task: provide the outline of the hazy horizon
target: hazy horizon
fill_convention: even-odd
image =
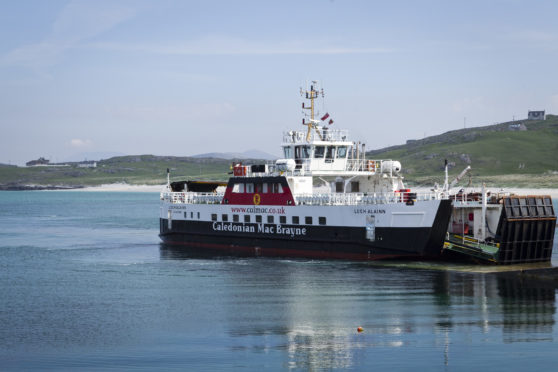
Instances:
[[[546,110],[546,114],[558,113],[558,87],[555,70],[558,51],[558,29],[553,16],[558,13],[558,3],[551,1],[530,2],[513,0],[456,2],[373,1],[194,2],[190,1],[48,1],[3,2],[0,17],[0,122],[1,130],[0,163],[22,164],[42,156],[57,162],[79,153],[110,152],[183,156],[215,152],[243,152],[251,148],[277,155],[283,130],[302,129],[299,88],[312,79],[321,81],[327,95],[319,104],[320,112],[329,112],[336,128],[350,129],[353,139],[365,142],[369,150],[398,144],[451,130],[526,118],[528,110]]]

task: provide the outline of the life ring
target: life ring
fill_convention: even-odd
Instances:
[[[254,205],[259,205],[261,201],[261,199],[260,195],[256,193],[255,195],[254,193],[253,199]]]

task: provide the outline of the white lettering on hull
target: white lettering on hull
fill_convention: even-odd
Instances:
[[[241,232],[248,232],[253,233],[256,231],[255,230],[254,226],[238,225],[237,225],[230,223],[217,222],[213,222],[212,227],[214,231],[220,231]]]
[[[213,231],[238,232],[256,233],[263,234],[267,234],[284,235],[292,237],[297,236],[305,236],[307,233],[307,228],[303,227],[285,227],[279,224],[275,225],[270,225],[258,224],[257,228],[253,225],[243,225],[230,223],[218,222],[213,222],[212,227]]]

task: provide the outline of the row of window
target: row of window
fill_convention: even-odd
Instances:
[[[304,223],[307,225],[313,225],[313,216],[304,216]],[[271,215],[267,215],[266,222],[269,224],[275,224],[275,216]],[[300,224],[300,216],[291,216],[291,224]],[[221,222],[229,222],[229,214],[221,214]],[[243,215],[243,223],[250,223],[252,219],[250,215]],[[255,223],[263,223],[263,215],[255,215]],[[279,216],[279,224],[287,224],[287,216]],[[318,217],[318,225],[326,225],[326,217]],[[240,222],[240,215],[236,214],[232,214],[232,222]],[[194,215],[200,220],[200,212],[196,212],[196,216],[193,212],[189,212],[190,219],[194,219]],[[211,221],[218,221],[218,214],[211,214]],[[184,212],[184,218],[188,218],[188,212]]]
[[[346,159],[348,152],[347,146],[313,146],[315,147],[305,145],[301,146],[294,146],[294,159],[305,159],[312,158],[320,159],[324,158],[324,154],[326,159],[332,159],[336,158],[341,159]],[[284,146],[284,155],[286,159],[293,158],[292,147],[288,146]]]
[[[313,217],[307,215],[304,219],[305,224],[309,225],[313,225]],[[300,220],[299,216],[291,216],[291,224],[300,224]],[[271,215],[267,215],[267,223],[271,224],[275,223],[275,216]],[[229,222],[229,214],[221,214],[221,222]],[[263,215],[255,215],[255,223],[263,223]],[[287,216],[279,216],[279,224],[287,224]],[[318,225],[326,225],[326,217],[318,217]],[[237,214],[232,214],[232,222],[240,222],[240,216]],[[245,223],[250,223],[252,215],[244,215],[243,218]],[[218,221],[218,214],[211,214],[211,221]]]
[[[283,187],[278,183],[237,183],[233,185],[232,193],[283,193]]]
[[[194,212],[190,212],[190,219],[194,219]],[[184,218],[188,218],[188,212],[184,212]],[[200,212],[197,212],[197,219],[200,219]]]

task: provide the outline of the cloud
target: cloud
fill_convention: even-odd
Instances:
[[[92,141],[89,139],[84,139],[86,140],[80,139],[71,139],[70,141],[70,145],[71,147],[80,148],[84,148],[89,147],[92,145]]]
[[[508,39],[512,42],[528,48],[535,48],[545,50],[553,51],[558,49],[558,33],[532,29],[530,30],[520,30],[510,33]]]
[[[105,32],[132,17],[137,13],[137,9],[120,2],[106,1],[70,1],[61,11],[54,22],[50,33],[40,42],[19,47],[0,57],[0,64],[23,66],[36,69],[55,64],[65,51],[76,47],[82,42]]]
[[[382,53],[393,53],[396,49],[376,47],[348,46],[320,40],[302,40],[271,43],[220,36],[207,36],[196,40],[183,41],[165,44],[133,44],[111,43],[93,43],[89,46],[104,49],[125,52],[137,52],[150,54],[171,55],[292,55],[296,54],[303,55],[361,54]]]
[[[551,32],[544,31],[538,30],[522,30],[514,32],[510,35],[513,39],[518,40],[530,42],[554,42],[558,40],[558,34]]]
[[[232,104],[227,102],[221,103],[212,103],[190,104],[176,105],[172,104],[134,105],[126,105],[110,107],[106,107],[103,111],[107,117],[115,118],[137,122],[137,121],[158,122],[167,122],[197,120],[202,120],[207,119],[211,120],[228,117],[236,111],[236,107]]]

